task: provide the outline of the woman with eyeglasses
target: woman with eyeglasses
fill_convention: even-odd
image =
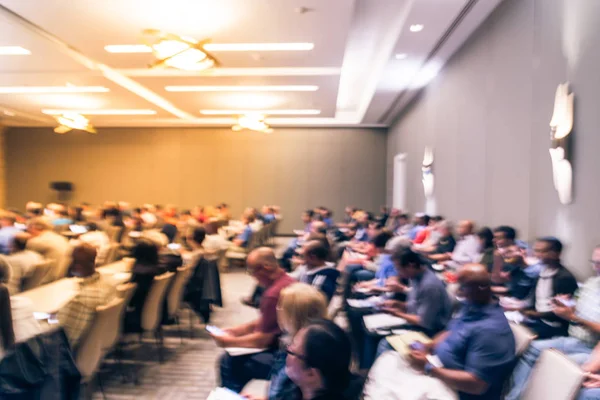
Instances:
[[[287,351],[287,358],[285,371],[289,378],[300,388],[303,400],[344,400],[350,397],[347,395],[352,376],[349,370],[351,358],[351,345],[348,336],[341,328],[331,321],[327,320],[319,320],[311,323],[297,333]]]
[[[324,295],[317,289],[310,285],[302,283],[295,283],[282,290],[277,308],[277,317],[279,326],[285,332],[281,340],[282,348],[285,349],[300,330],[309,324],[310,320],[325,318],[327,311],[327,301]],[[302,400],[302,393],[296,384],[290,380],[286,373],[285,369],[287,354],[285,350],[281,350],[277,355],[273,367],[268,395],[268,400]],[[254,400],[265,400],[265,398],[244,394],[246,398]]]

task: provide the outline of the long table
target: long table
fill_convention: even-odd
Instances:
[[[18,294],[19,297],[25,297],[31,300],[33,304],[33,308],[35,312],[47,313],[51,314],[57,312],[76,296],[79,290],[79,286],[80,278],[64,278],[48,284]],[[123,260],[98,268],[97,271],[102,274],[104,278],[111,282],[116,286],[129,281],[131,275],[129,272],[133,264],[133,259],[123,259]]]

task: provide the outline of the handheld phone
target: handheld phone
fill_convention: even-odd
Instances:
[[[409,348],[412,350],[421,351],[425,351],[425,346],[423,343],[416,341],[409,344]]]
[[[210,325],[205,327],[206,331],[216,336],[221,336],[225,334],[225,332],[221,329],[215,326],[212,326]]]
[[[181,245],[176,243],[171,243],[167,245],[167,248],[171,250],[177,250],[181,249]]]
[[[39,320],[47,320],[50,318],[50,314],[49,313],[39,312],[33,312],[34,319]]]

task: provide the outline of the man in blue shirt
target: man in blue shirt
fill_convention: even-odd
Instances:
[[[409,361],[412,367],[443,382],[447,386],[458,392],[460,400],[501,400],[503,383],[509,375],[515,362],[515,342],[513,334],[501,308],[492,299],[490,276],[485,266],[478,264],[468,264],[463,266],[459,274],[460,293],[466,298],[466,303],[460,314],[450,322],[447,331],[438,335],[431,344],[425,346],[425,350],[411,350]],[[428,357],[429,352],[440,360],[439,364]]]
[[[252,214],[247,214],[242,217],[242,221],[244,225],[243,231],[232,240],[232,243],[236,246],[244,248],[248,246],[248,243],[253,233],[252,229],[250,224],[254,222],[255,218]]]
[[[11,244],[15,235],[21,231],[21,230],[14,226],[16,219],[14,214],[7,212],[3,212],[0,216],[0,253],[5,254],[10,254],[11,250]]]

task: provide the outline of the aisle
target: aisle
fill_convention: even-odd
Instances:
[[[189,339],[189,322],[187,310],[182,313],[182,327],[184,334],[184,343],[181,345],[176,326],[165,328],[165,364],[158,364],[155,346],[149,338],[144,342],[141,349],[136,349],[138,357],[132,357],[132,351],[126,351],[126,370],[140,367],[140,385],[136,386],[132,382],[122,383],[120,374],[116,373],[116,365],[109,363],[103,368],[108,370],[100,374],[107,400],[127,400],[156,399],[175,400],[196,399],[205,400],[216,383],[216,362],[221,353],[204,330],[204,326],[195,317],[194,339]],[[253,289],[253,280],[243,271],[222,274],[222,285],[224,300],[224,309],[216,308],[212,316],[211,324],[224,327],[235,325],[255,318],[256,310],[242,305],[239,300]],[[98,400],[103,399],[101,391],[97,389],[93,398]]]

